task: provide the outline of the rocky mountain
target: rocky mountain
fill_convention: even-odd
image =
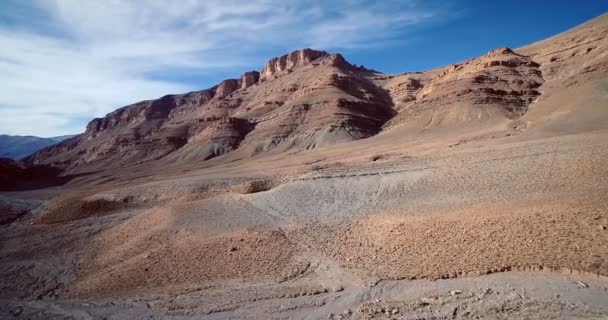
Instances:
[[[557,41],[561,49],[567,41],[567,48],[552,53],[550,45],[532,45],[521,49],[497,48],[482,56],[449,66],[423,72],[410,72],[397,75],[389,75],[355,66],[346,61],[342,55],[309,49],[298,50],[269,60],[260,72],[250,71],[235,79],[228,79],[209,89],[182,94],[167,95],[155,100],[143,101],[121,108],[89,123],[84,133],[42,150],[25,159],[28,164],[50,165],[72,170],[79,168],[110,168],[151,162],[162,163],[198,163],[229,154],[236,160],[262,154],[312,149],[367,138],[381,133],[396,132],[433,132],[445,129],[462,130],[480,130],[486,127],[501,125],[521,128],[521,120],[546,91],[603,77],[606,72],[606,16],[602,16],[591,23],[547,41]],[[569,72],[557,72],[567,67]],[[590,33],[589,28],[598,28]]]
[[[55,137],[45,138],[33,136],[22,136],[0,135],[0,157],[5,158],[20,159],[29,155],[36,151],[48,146],[73,137],[75,135],[68,135]]]
[[[387,91],[373,83],[370,71],[352,66],[341,55],[308,49],[304,49],[270,60],[260,72],[253,71],[244,73],[239,79],[228,79],[209,89],[177,95],[168,95],[155,100],[144,101],[118,109],[104,117],[92,120],[84,133],[57,145],[44,149],[27,159],[29,163],[46,164],[69,168],[90,165],[119,166],[157,160],[170,161],[204,161],[241,148],[249,156],[274,150],[307,149],[369,137],[379,132],[382,126],[395,114],[392,101]]]

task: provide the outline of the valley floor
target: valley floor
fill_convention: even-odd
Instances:
[[[267,172],[256,167],[229,169],[240,174],[225,175],[219,186],[217,173],[185,175],[158,181],[105,189],[87,196],[90,203],[112,204],[106,212],[98,207],[57,205],[50,209],[37,205],[51,194],[69,192],[69,188],[4,194],[0,200],[25,203],[35,209],[11,224],[0,226],[0,317],[36,319],[120,319],[126,318],[287,319],[545,319],[608,318],[608,309],[608,149],[608,132],[599,132],[524,140],[507,137],[491,143],[470,141],[417,155],[395,149],[361,163],[355,154],[341,157],[343,163],[332,163],[332,151],[306,154],[307,170]],[[292,168],[279,158],[273,165],[279,168]],[[359,143],[361,148],[380,140]],[[309,160],[316,154],[322,161]]]

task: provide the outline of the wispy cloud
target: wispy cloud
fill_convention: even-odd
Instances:
[[[247,68],[259,68],[269,54],[306,47],[334,50],[382,45],[399,38],[407,28],[424,23],[437,16],[437,12],[420,6],[418,1],[388,1],[380,3],[359,0],[327,1],[285,1],[263,0],[237,1],[188,0],[178,1],[118,1],[43,0],[29,2],[6,0],[0,5],[0,125],[0,133],[49,136],[83,131],[86,119],[102,115],[119,107],[139,100],[154,98],[167,93],[176,93],[199,89],[212,83],[194,83],[187,75],[197,74],[199,79],[210,79],[204,75],[232,72],[236,76]]]

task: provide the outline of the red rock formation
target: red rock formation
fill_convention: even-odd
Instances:
[[[285,55],[269,60],[263,68],[260,74],[260,80],[264,81],[269,79],[282,71],[288,70],[301,65],[307,64],[321,57],[328,55],[326,51],[320,51],[309,49],[304,49],[300,50],[297,50]]]
[[[240,88],[241,84],[240,85],[240,80],[234,79],[228,79],[221,82],[216,89],[215,93],[215,97],[222,98]]]
[[[241,87],[241,89],[245,89],[253,85],[258,82],[260,77],[260,73],[257,71],[248,71],[250,72],[245,72],[241,77],[240,81]]]

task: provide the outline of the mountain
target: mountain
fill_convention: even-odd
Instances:
[[[118,109],[102,118],[92,119],[83,134],[37,152],[26,159],[27,163],[57,166],[68,170],[123,167],[145,163],[174,164],[198,163],[229,154],[224,160],[247,158],[262,154],[313,149],[362,139],[399,130],[404,133],[437,132],[442,130],[481,131],[498,126],[513,126],[526,115],[532,106],[557,91],[605,76],[606,59],[601,48],[606,42],[601,29],[595,38],[583,37],[575,41],[572,37],[562,36],[555,39],[559,44],[535,45],[519,49],[497,48],[482,56],[445,67],[423,72],[409,72],[397,75],[389,75],[355,66],[346,61],[342,55],[309,49],[298,50],[269,60],[260,72],[250,71],[235,79],[228,79],[209,89],[182,94],[167,95],[155,100],[143,101]],[[594,22],[599,29],[605,28],[605,15]],[[565,49],[551,53],[551,45]],[[568,73],[555,71],[568,68]]]
[[[145,101],[121,108],[103,117],[90,121],[84,134],[43,150],[28,158],[28,162],[71,168],[82,166],[101,166],[105,168],[153,161],[170,162],[201,162],[237,150],[250,156],[275,150],[307,149],[365,138],[378,133],[382,127],[394,114],[392,101],[387,91],[371,82],[376,73],[350,65],[341,55],[308,49],[304,49],[270,60],[261,71],[246,72],[239,79],[228,79],[209,89],[177,95],[168,95],[155,100]]]
[[[47,138],[37,137],[36,136],[0,135],[0,157],[7,158],[20,159],[33,153],[43,148],[73,137],[75,135],[67,135]]]

